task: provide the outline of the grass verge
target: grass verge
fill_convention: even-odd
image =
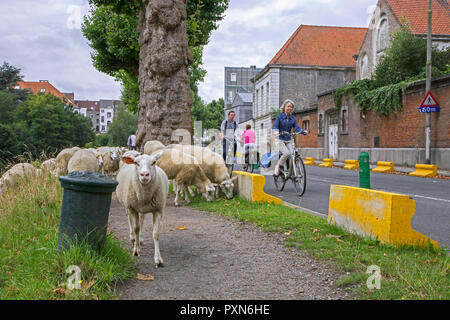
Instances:
[[[444,248],[437,250],[430,248],[406,247],[400,248],[371,239],[353,235],[337,227],[328,224],[326,219],[314,216],[282,205],[264,204],[255,204],[238,197],[230,200],[224,199],[218,199],[213,202],[205,202],[198,196],[192,200],[191,206],[203,211],[215,212],[225,217],[231,217],[239,220],[253,223],[267,232],[281,233],[285,238],[285,245],[307,251],[319,259],[325,259],[334,263],[347,272],[347,276],[334,283],[339,286],[348,287],[361,299],[391,300],[426,299],[450,299],[450,276],[448,255]],[[380,288],[368,289],[367,284],[376,285],[374,278],[374,273],[367,273],[370,266],[377,266],[380,271]]]
[[[18,187],[10,190],[0,196],[0,300],[9,299],[43,300],[54,299],[115,299],[115,284],[135,276],[135,269],[133,259],[124,247],[108,233],[104,248],[99,252],[93,250],[87,245],[74,246],[60,254],[57,249],[57,241],[63,191],[57,179],[49,175],[44,177],[30,178],[20,182]],[[70,266],[76,266],[80,268],[79,289],[70,290],[67,285],[69,278],[77,279],[74,274],[67,273]]]

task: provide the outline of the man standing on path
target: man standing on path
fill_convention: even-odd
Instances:
[[[127,143],[127,147],[128,145],[129,150],[136,150],[136,137],[134,131],[128,138]]]
[[[221,137],[223,149],[223,157],[224,161],[226,161],[227,151],[227,144],[231,148],[230,144],[233,143],[234,145],[234,158],[236,155],[237,147],[237,143],[235,137],[235,132],[237,128],[237,124],[235,120],[234,122],[235,112],[233,111],[229,111],[228,114],[228,120],[224,120],[221,125]]]

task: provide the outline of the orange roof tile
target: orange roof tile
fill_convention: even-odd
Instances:
[[[73,101],[68,98],[51,84],[46,80],[43,80],[39,81],[20,81],[15,84],[21,88],[19,89],[29,89],[33,94],[37,94],[41,92],[43,92],[46,94],[50,93],[63,101],[68,100],[71,104],[75,105],[74,101]]]
[[[94,110],[99,111],[100,109],[100,105],[99,101],[83,100],[75,100],[76,103],[79,108],[86,108],[89,110]]]
[[[356,62],[352,57],[358,53],[366,32],[368,28],[336,27],[301,25],[272,59],[268,64],[293,64],[297,65],[330,66],[354,67]]]
[[[387,2],[400,23],[402,23],[404,18],[406,18],[410,25],[412,30],[411,30],[413,34],[427,34],[428,26],[428,8],[429,4],[427,0],[387,0]],[[450,6],[448,0],[432,0],[432,34],[443,34],[450,35]]]

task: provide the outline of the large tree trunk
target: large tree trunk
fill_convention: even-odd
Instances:
[[[189,66],[192,62],[192,55],[188,47],[186,28],[186,0],[143,0],[143,8],[140,14],[139,29],[140,60],[139,69],[139,85],[140,93],[138,129],[136,143],[141,152],[147,140],[158,140],[165,144],[171,143],[172,132],[177,129],[186,129],[190,134],[192,130],[190,85],[189,78]]]

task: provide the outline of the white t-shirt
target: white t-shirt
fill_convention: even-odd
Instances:
[[[129,136],[128,143],[126,143],[130,146],[135,146],[136,136],[133,134]]]

